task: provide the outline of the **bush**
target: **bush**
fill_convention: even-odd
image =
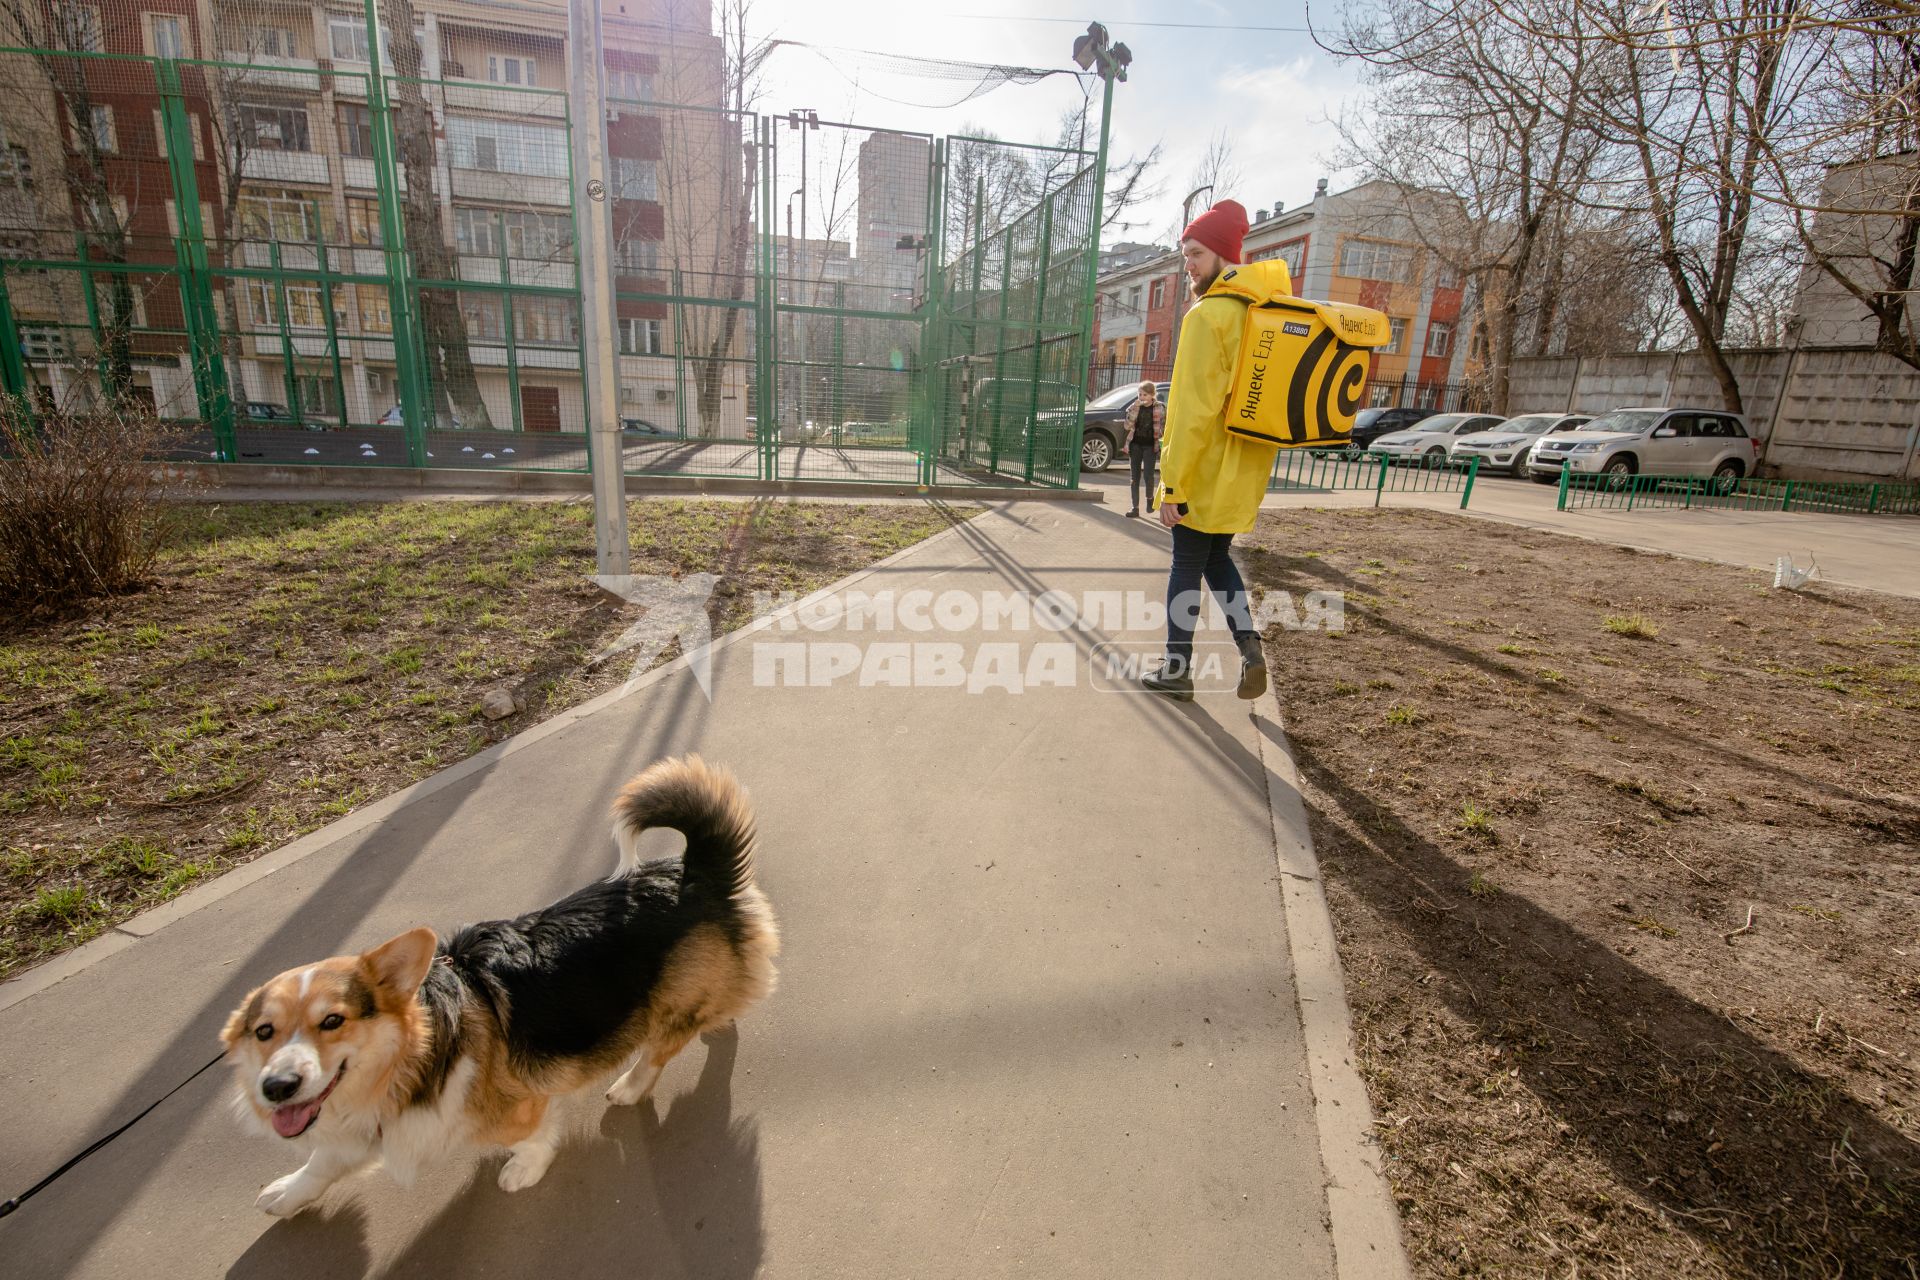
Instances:
[[[176,441],[177,432],[141,409],[126,405],[84,414],[44,411],[30,417],[21,401],[0,396],[0,603],[19,613],[61,613],[90,598],[130,591],[143,584],[172,531],[174,520],[162,500],[162,481],[152,461]]]

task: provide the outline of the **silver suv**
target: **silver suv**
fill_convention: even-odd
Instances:
[[[1640,407],[1615,410],[1572,432],[1543,437],[1528,455],[1527,469],[1536,482],[1557,482],[1563,469],[1576,474],[1707,476],[1733,480],[1753,473],[1759,458],[1759,442],[1749,435],[1741,416],[1723,411],[1661,407]]]

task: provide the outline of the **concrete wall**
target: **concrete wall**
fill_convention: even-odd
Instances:
[[[1764,441],[1762,465],[1769,474],[1815,479],[1920,479],[1920,373],[1888,357],[1862,348],[1729,351],[1729,362],[1740,385],[1749,429]],[[1635,405],[1682,405],[1716,408],[1724,404],[1717,381],[1697,353],[1634,353],[1594,358],[1524,358],[1515,362],[1508,401],[1510,413],[1577,410],[1593,414]]]

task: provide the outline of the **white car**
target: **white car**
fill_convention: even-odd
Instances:
[[[1760,442],[1749,434],[1741,416],[1728,412],[1658,406],[1618,409],[1590,422],[1576,432],[1540,438],[1529,455],[1528,470],[1537,482],[1556,483],[1563,470],[1576,474],[1605,474],[1623,479],[1636,474],[1667,476],[1708,476],[1733,481],[1753,473],[1759,460]]]
[[[1479,458],[1482,475],[1498,468],[1517,478],[1526,475],[1527,455],[1542,436],[1577,430],[1592,419],[1589,415],[1556,413],[1535,413],[1512,417],[1487,430],[1456,437],[1451,444],[1450,461],[1462,470],[1475,458]]]
[[[1483,431],[1499,425],[1501,419],[1497,415],[1454,413],[1427,417],[1412,427],[1381,436],[1369,446],[1369,453],[1383,454],[1397,461],[1417,461],[1436,467],[1446,464],[1452,443],[1456,438]]]

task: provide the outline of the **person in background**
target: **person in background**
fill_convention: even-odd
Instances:
[[[1129,413],[1130,428],[1127,448],[1131,463],[1131,508],[1126,514],[1128,518],[1137,518],[1140,513],[1142,492],[1152,499],[1159,444],[1164,428],[1164,413],[1157,397],[1157,388],[1152,381],[1140,383],[1137,398]]]
[[[1141,677],[1145,688],[1181,702],[1193,698],[1193,637],[1204,605],[1203,582],[1220,604],[1243,663],[1237,696],[1255,700],[1267,689],[1267,669],[1259,633],[1254,630],[1246,587],[1230,555],[1233,535],[1253,529],[1268,484],[1276,447],[1228,434],[1224,421],[1248,303],[1291,290],[1285,262],[1275,259],[1239,266],[1248,220],[1244,206],[1226,199],[1196,218],[1182,234],[1182,254],[1196,304],[1183,319],[1170,391],[1161,454],[1160,521],[1173,532],[1169,583],[1166,657],[1158,670]]]

